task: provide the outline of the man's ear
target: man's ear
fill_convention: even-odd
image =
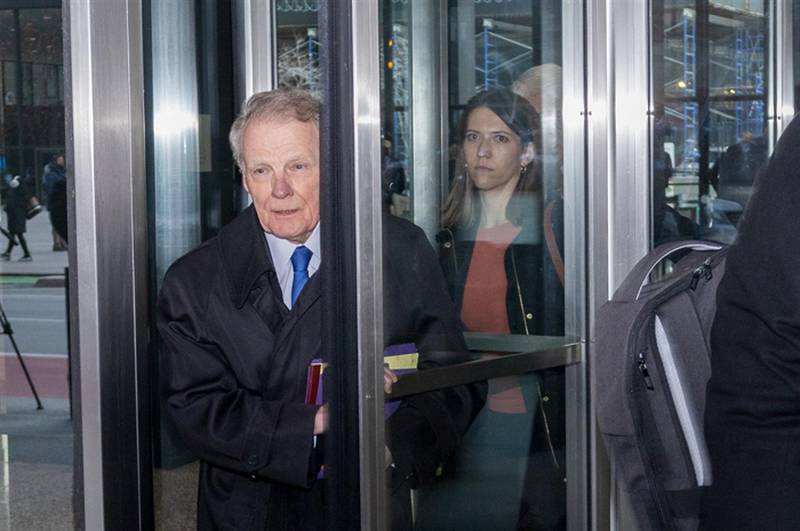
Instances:
[[[250,194],[249,186],[248,183],[248,179],[246,175],[246,173],[244,169],[240,167],[240,172],[242,175],[242,185],[247,193]]]
[[[534,160],[535,156],[535,149],[533,143],[526,144],[520,157],[520,163],[525,166],[529,164]]]

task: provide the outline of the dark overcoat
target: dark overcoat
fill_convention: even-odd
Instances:
[[[294,517],[274,505],[275,500],[297,499],[300,507],[308,494],[307,513],[314,513],[309,488],[315,483],[316,471],[312,449],[315,406],[304,404],[308,362],[323,355],[320,334],[320,274],[313,274],[291,311],[284,305],[264,235],[252,206],[211,239],[176,262],[166,274],[158,304],[158,326],[163,345],[160,364],[163,393],[169,411],[185,443],[201,459],[198,508],[198,529],[317,529],[321,522],[317,519],[302,523],[289,520]],[[449,300],[434,253],[421,230],[404,221],[388,217],[384,220],[384,253],[385,344],[415,342],[420,351],[420,370],[467,358],[458,319]],[[399,477],[416,484],[432,481],[439,466],[447,462],[485,398],[485,386],[473,385],[420,395],[407,400],[391,418],[387,430]],[[431,356],[433,351],[454,353],[449,357]]]
[[[24,179],[20,179],[20,183],[18,187],[14,188],[9,188],[6,193],[5,202],[5,208],[7,215],[7,225],[8,231],[14,234],[24,234],[26,231],[26,213],[28,209],[27,201],[31,197]]]
[[[765,171],[761,173],[739,228],[739,234],[727,257],[725,274],[717,293],[717,310],[711,334],[711,376],[707,391],[705,427],[713,473],[713,483],[705,500],[705,528],[711,530],[777,530],[800,529],[800,355],[800,173],[800,121],[796,117],[784,132]]]

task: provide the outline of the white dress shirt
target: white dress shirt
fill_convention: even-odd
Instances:
[[[320,230],[318,223],[304,244],[296,244],[266,232],[265,235],[282,293],[282,298],[287,308],[292,309],[291,294],[294,274],[291,262],[291,257],[297,247],[302,245],[308,248],[312,253],[308,267],[309,280],[317,272],[321,263]]]

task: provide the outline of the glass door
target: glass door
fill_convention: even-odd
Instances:
[[[393,526],[413,521],[414,529],[584,529],[585,493],[578,487],[587,471],[582,441],[587,437],[586,418],[580,418],[584,396],[580,317],[585,299],[581,280],[583,229],[577,218],[583,210],[583,169],[577,160],[564,164],[564,113],[573,111],[572,88],[562,88],[576,66],[573,55],[562,53],[565,46],[581,46],[571,27],[580,27],[581,13],[569,2],[484,2],[445,0],[432,2],[380,2],[381,181],[383,210],[383,324],[384,364],[400,377],[386,397],[387,473],[391,480],[388,518]]]
[[[581,344],[585,326],[583,167],[580,147],[582,140],[575,101],[582,101],[582,56],[564,49],[582,50],[581,11],[577,3],[513,1],[490,3],[462,0],[413,2],[384,0],[359,9],[339,3],[276,2],[270,12],[243,2],[226,11],[214,2],[186,3],[150,2],[145,18],[152,89],[148,107],[151,130],[148,142],[154,288],[173,260],[216,233],[242,205],[223,135],[238,104],[224,97],[228,80],[249,92],[271,87],[300,87],[320,96],[324,105],[320,122],[323,315],[322,340],[331,365],[325,385],[334,403],[332,431],[327,447],[331,476],[331,525],[404,525],[426,530],[477,525],[482,529],[577,529],[586,528],[586,375]],[[163,416],[156,427],[155,522],[161,528],[191,522],[197,464]],[[223,68],[230,56],[246,56],[248,42],[265,44],[273,53],[267,62],[233,76]],[[268,21],[268,37],[226,35],[226,28],[254,33],[256,11]],[[385,360],[395,387],[383,403],[380,396]]]
[[[652,242],[654,246],[671,240],[698,238],[730,243],[734,240],[738,223],[751,195],[755,178],[769,156],[771,135],[775,134],[776,113],[771,109],[772,95],[776,88],[770,65],[770,44],[775,31],[770,15],[770,3],[765,1],[743,2],[728,0],[681,5],[660,1],[653,2],[652,57],[654,117],[652,171]]]
[[[228,130],[240,103],[234,101],[233,16],[230,3],[211,1],[187,2],[151,1],[144,10],[146,82],[148,207],[151,292],[149,304],[153,321],[157,314],[156,299],[166,272],[173,262],[201,243],[213,237],[238,214],[239,181],[228,144]],[[196,527],[198,459],[179,435],[161,397],[160,350],[163,340],[157,333],[154,321],[151,327],[152,384],[153,490],[152,497],[155,528],[164,530]]]
[[[67,217],[68,189],[73,183],[73,161],[66,157],[63,23],[59,1],[4,3],[0,12],[0,201],[0,242],[0,413],[0,529],[66,528],[81,520],[81,478],[80,444],[74,444],[80,423],[77,403],[73,409],[77,388],[75,375],[76,359],[69,343],[69,312],[68,268],[72,254],[67,252]]]

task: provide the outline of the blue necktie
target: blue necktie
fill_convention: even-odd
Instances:
[[[296,300],[309,278],[308,271],[308,265],[313,252],[305,246],[298,246],[293,253],[291,257],[291,261],[293,269],[293,279],[291,295],[292,306]]]

